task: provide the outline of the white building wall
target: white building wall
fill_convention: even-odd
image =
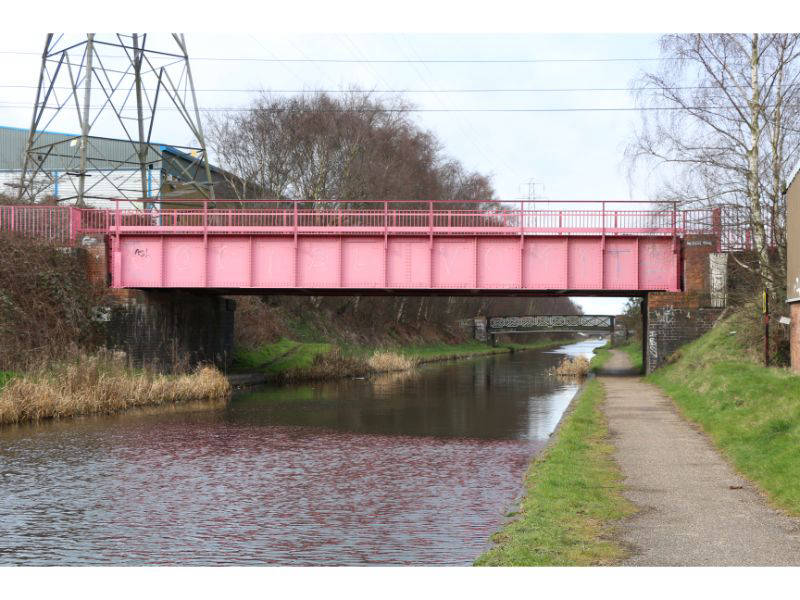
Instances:
[[[86,198],[86,204],[91,207],[98,208],[114,208],[116,205],[115,198],[139,198],[141,194],[139,170],[119,171],[87,171],[90,176],[86,178],[86,196],[97,196],[101,198]],[[36,196],[38,200],[51,196],[66,198],[77,195],[78,178],[61,173],[55,172],[51,174],[57,182],[43,189],[39,190]],[[0,171],[0,192],[13,197],[17,193],[21,172],[17,171]],[[150,197],[157,198],[161,185],[161,169],[156,169],[148,169]]]

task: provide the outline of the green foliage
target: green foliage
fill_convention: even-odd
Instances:
[[[539,340],[535,342],[507,344],[492,347],[478,341],[471,341],[458,344],[437,343],[378,349],[373,347],[350,344],[335,345],[330,343],[312,342],[299,342],[284,338],[277,342],[269,344],[263,344],[252,350],[238,350],[232,370],[237,372],[256,371],[276,376],[292,373],[295,379],[302,379],[302,373],[307,371],[324,357],[336,354],[342,367],[351,366],[340,371],[339,376],[353,375],[353,368],[360,373],[359,363],[366,361],[377,350],[387,350],[410,358],[414,361],[420,363],[482,355],[504,353],[544,348],[568,343],[572,340]]]
[[[609,341],[604,345],[593,350],[594,355],[590,361],[590,368],[592,372],[596,373],[602,369],[611,357],[611,345]]]
[[[643,366],[642,347],[640,341],[634,341],[617,347],[620,350],[626,353],[631,363],[632,367],[642,372]]]
[[[766,368],[750,360],[746,341],[746,316],[735,315],[718,325],[703,337],[681,349],[673,363],[653,373],[648,379],[662,388],[673,398],[686,416],[700,425],[741,473],[758,484],[776,504],[795,514],[800,513],[800,377],[780,368]]]
[[[279,341],[271,344],[264,344],[253,350],[241,350],[236,353],[234,364],[234,370],[241,371],[258,371],[270,374],[277,374],[300,369],[308,368],[313,364],[316,357],[331,352],[332,345],[328,343],[314,343],[298,342],[283,338]]]
[[[602,384],[593,379],[587,383],[575,402],[575,407],[560,428],[556,442],[531,465],[525,481],[526,494],[517,517],[494,536],[495,546],[476,560],[476,565],[500,566],[591,565],[615,563],[625,556],[625,550],[610,537],[611,523],[633,512],[633,506],[621,496],[621,475],[612,457],[613,448],[608,442],[608,428],[600,406],[604,398]]]
[[[2,389],[4,385],[14,377],[16,373],[9,371],[0,371],[0,389]]]

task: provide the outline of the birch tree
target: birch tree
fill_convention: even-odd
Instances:
[[[658,198],[677,202],[683,207],[722,207],[726,226],[743,235],[748,231],[756,259],[752,264],[737,259],[742,266],[755,272],[777,298],[785,296],[785,190],[790,172],[798,160],[800,114],[798,110],[798,34],[682,34],[664,36],[661,41],[662,63],[657,71],[643,75],[638,85],[637,99],[644,110],[641,125],[626,151],[632,173],[645,166],[659,176]]]

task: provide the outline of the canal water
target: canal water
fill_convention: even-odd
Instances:
[[[145,564],[364,565],[369,564],[468,565],[489,546],[489,536],[499,528],[521,493],[523,475],[532,456],[545,445],[577,388],[546,373],[566,355],[589,355],[601,341],[587,340],[554,350],[519,353],[428,365],[416,371],[320,384],[267,388],[238,394],[228,406],[216,409],[189,407],[0,429],[0,564],[52,565],[105,564]]]

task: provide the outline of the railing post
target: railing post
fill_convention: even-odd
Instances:
[[[207,235],[208,219],[208,204],[207,200],[203,200],[203,227],[204,239]]]
[[[673,201],[672,222],[673,236],[674,238],[677,234],[677,203]]]
[[[601,210],[602,232],[602,237],[605,238],[605,219],[606,213],[605,202],[604,200],[601,204]]]
[[[524,201],[520,201],[519,218],[519,231],[520,235],[522,235],[524,231]]]
[[[75,212],[77,209],[73,206],[68,206],[69,231],[69,239],[71,244],[75,244],[77,233],[75,225]]]
[[[433,230],[433,201],[429,199],[429,230],[432,240]]]
[[[14,232],[15,228],[15,207],[12,205],[10,208],[10,229],[12,233]]]

